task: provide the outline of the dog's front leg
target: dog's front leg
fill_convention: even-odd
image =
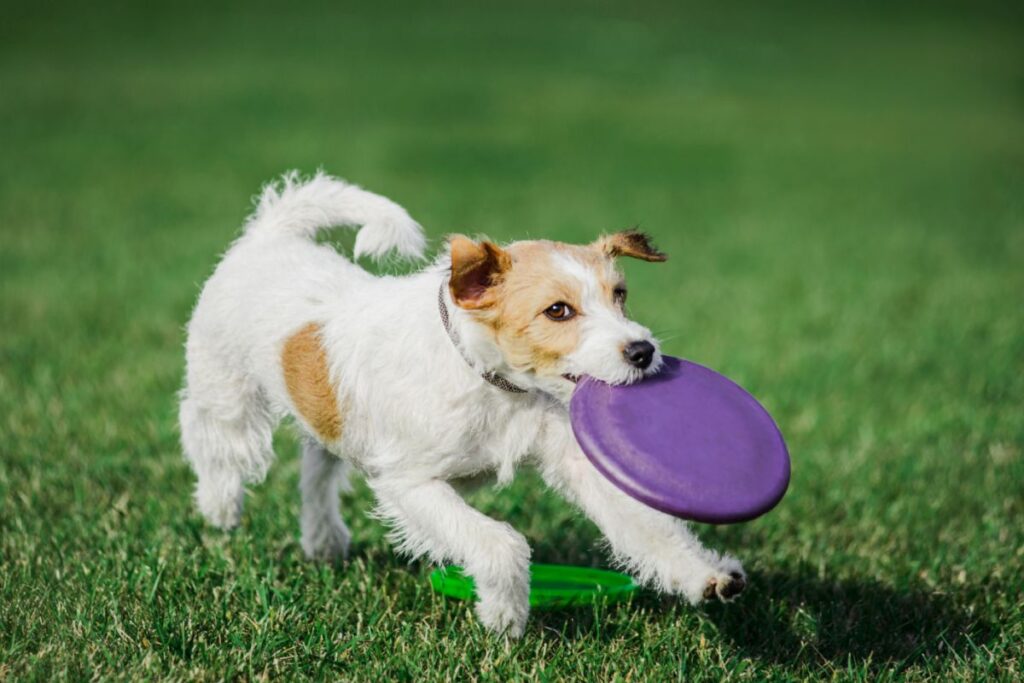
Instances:
[[[490,518],[468,505],[447,482],[435,479],[417,482],[379,478],[370,482],[379,502],[381,515],[394,525],[394,537],[400,544],[400,548],[414,556],[427,555],[436,563],[451,561],[462,565],[475,582],[478,598],[476,612],[481,622],[489,629],[515,637],[522,636],[528,615],[529,573],[530,549],[524,537],[507,524]]]
[[[548,484],[560,491],[596,524],[608,540],[616,558],[625,563],[640,581],[650,583],[667,592],[683,594],[693,605],[712,596],[727,601],[742,592],[746,585],[746,576],[739,561],[704,547],[685,523],[639,502],[625,494],[604,477],[585,457],[567,425],[551,424],[544,434],[539,452],[542,475]]]

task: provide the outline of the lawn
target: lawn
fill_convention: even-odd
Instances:
[[[679,680],[856,678],[967,679],[1024,677],[1024,15],[1017,6],[810,3],[777,7],[671,3],[487,4],[388,6],[178,3],[158,9],[131,3],[103,8],[34,3],[5,7],[0,46],[0,679],[230,678]],[[792,451],[794,479],[778,509],[751,524],[700,529],[708,543],[744,558],[753,585],[738,603],[697,608],[646,592],[624,605],[534,614],[523,640],[508,644],[482,631],[467,605],[434,595],[425,580],[431,567],[395,556],[361,483],[341,501],[356,538],[350,563],[335,567],[306,563],[298,545],[297,443],[287,426],[276,437],[279,465],[248,497],[243,527],[228,536],[204,525],[189,501],[192,478],[178,447],[174,401],[183,376],[183,328],[201,284],[236,233],[260,184],[285,170],[321,168],[395,198],[423,223],[436,246],[449,231],[589,241],[599,233],[639,223],[671,257],[666,265],[627,263],[633,314],[660,334],[668,351],[719,369],[755,393],[776,417]],[[539,561],[608,566],[595,529],[524,470],[510,489],[477,493],[473,502],[525,532]]]

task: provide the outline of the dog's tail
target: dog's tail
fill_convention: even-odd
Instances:
[[[412,259],[422,258],[426,243],[422,227],[400,206],[386,198],[320,172],[305,181],[294,171],[284,175],[281,180],[265,186],[256,204],[256,209],[245,226],[246,235],[258,236],[289,235],[312,239],[322,230],[335,226],[360,227],[354,246],[354,256],[359,257],[366,255],[378,260],[393,250],[401,257]]]

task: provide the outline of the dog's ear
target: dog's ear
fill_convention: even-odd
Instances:
[[[491,289],[511,267],[511,258],[508,253],[492,242],[486,241],[477,242],[460,235],[450,237],[451,275],[449,287],[454,302],[462,308],[471,309],[484,308],[494,303]]]
[[[627,256],[651,262],[662,262],[667,260],[667,255],[656,248],[647,234],[634,228],[602,237],[595,243],[596,247],[606,255],[610,257]]]

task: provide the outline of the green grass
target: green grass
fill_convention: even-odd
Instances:
[[[1019,678],[1024,674],[1024,149],[1024,34],[1020,9],[976,5],[969,15],[944,5],[810,3],[776,8],[642,3],[551,8],[546,3],[466,4],[461,6],[291,8],[283,3],[214,10],[198,4],[145,12],[135,4],[90,11],[27,3],[5,8],[0,39],[0,679],[313,677],[353,679],[466,678],[616,679]],[[672,257],[666,265],[628,264],[633,313],[664,336],[668,350],[717,368],[759,395],[786,433],[793,457],[793,485],[780,507],[755,523],[701,530],[707,541],[745,559],[753,586],[738,604],[697,609],[647,593],[622,606],[535,614],[522,641],[509,645],[482,632],[467,606],[430,593],[425,564],[408,564],[389,549],[364,486],[342,500],[356,537],[352,561],[342,568],[307,564],[297,544],[296,446],[288,428],[278,435],[279,466],[249,495],[243,528],[228,536],[204,526],[190,505],[191,476],[176,444],[175,393],[181,384],[183,327],[201,283],[235,233],[259,184],[287,169],[321,167],[399,200],[437,237],[452,231],[583,240],[639,221]],[[525,472],[510,489],[476,495],[475,503],[527,533],[538,561],[603,564],[596,531]]]

